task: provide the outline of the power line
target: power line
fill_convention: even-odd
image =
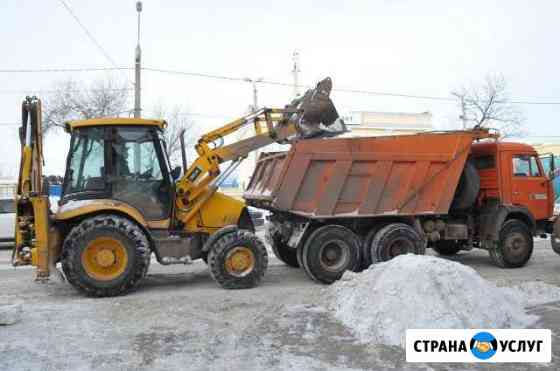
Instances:
[[[86,68],[53,68],[21,69],[0,69],[0,73],[50,73],[79,72],[94,72],[103,71],[126,70],[130,70],[134,68],[128,67],[88,67]]]
[[[21,94],[49,94],[58,92],[61,90],[49,89],[45,89],[47,90],[41,89],[23,89],[21,90],[0,90],[0,95]],[[91,92],[95,92],[99,91],[103,92],[108,91],[133,91],[133,88],[119,88],[97,89],[89,89],[81,89],[63,90],[64,93],[68,92],[68,93]]]
[[[453,102],[458,101],[452,97],[419,95],[400,93],[386,92],[366,90],[357,89],[333,88],[332,91],[345,93],[356,94],[393,97],[414,99]],[[156,68],[144,67],[143,70],[170,74],[182,75],[231,81],[242,82],[247,82],[244,78],[221,75],[173,70]],[[556,102],[552,101],[541,102],[537,101],[512,100],[508,102],[513,104],[534,105],[560,105],[560,101]],[[293,84],[262,79],[259,83],[269,85],[280,86],[294,88]],[[295,87],[308,89],[312,86],[299,84],[295,86]]]
[[[402,98],[448,102],[458,102],[454,97],[422,95],[377,91],[360,89],[338,88],[333,88],[333,91],[337,92],[353,94]],[[42,73],[65,72],[90,72],[120,70],[131,70],[131,67],[118,67],[71,68],[53,68],[31,69],[0,69],[0,73]],[[147,67],[146,67],[141,70],[162,73],[212,79],[246,83],[246,79],[239,77],[215,74],[194,72]],[[508,103],[524,105],[560,105],[560,101],[548,101],[526,100],[512,99]],[[294,84],[270,80],[261,80],[260,84],[285,87],[294,88]],[[307,89],[313,87],[310,85],[298,84],[297,87]],[[1,90],[0,94],[4,94]]]
[[[69,6],[64,0],[59,0],[60,2],[74,19],[86,34],[88,37],[109,62],[114,66],[112,67],[117,67],[117,64],[115,62],[107,52],[95,38],[91,33],[81,21]]]

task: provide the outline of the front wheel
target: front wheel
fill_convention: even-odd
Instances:
[[[260,283],[266,271],[268,263],[268,256],[265,246],[261,240],[252,233],[246,230],[236,230],[219,237],[211,247],[208,256],[208,263],[212,277],[217,282],[224,288],[229,289],[242,289],[255,287]]]
[[[504,223],[500,232],[500,240],[489,249],[490,256],[494,264],[503,268],[515,268],[524,266],[528,262],[531,257],[533,249],[533,239],[529,229],[526,224],[518,220],[512,219]]]

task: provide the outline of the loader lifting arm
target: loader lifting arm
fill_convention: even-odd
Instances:
[[[307,91],[302,97],[295,100],[283,109],[273,108],[264,108],[237,119],[225,125],[202,136],[195,147],[199,157],[192,164],[177,183],[176,187],[177,193],[176,203],[178,219],[185,223],[192,219],[203,205],[214,193],[223,181],[235,170],[242,160],[252,152],[273,143],[290,143],[304,138],[334,136],[346,131],[344,124],[339,118],[337,111],[329,97],[332,87],[331,78],[326,78],[318,83],[316,87]],[[255,130],[248,138],[236,141],[230,144],[224,145],[226,137],[250,125]],[[228,168],[222,172],[219,165],[226,162],[231,162]]]

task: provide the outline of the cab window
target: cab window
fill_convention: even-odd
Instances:
[[[80,128],[75,131],[71,142],[71,146],[68,157],[68,167],[65,182],[65,194],[75,193],[80,192],[101,191],[105,190],[106,185],[104,177],[105,176],[104,157],[104,132],[102,128]]]
[[[513,157],[513,172],[514,176],[519,177],[537,177],[541,176],[540,170],[538,166],[538,162],[536,156],[522,155],[518,155]]]
[[[475,167],[479,170],[483,170],[494,169],[495,167],[495,156],[493,155],[484,155],[486,156],[481,156],[473,158],[474,163]]]

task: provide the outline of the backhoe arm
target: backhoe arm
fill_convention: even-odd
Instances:
[[[19,131],[21,146],[21,157],[16,198],[16,210],[15,243],[12,256],[12,262],[14,266],[31,264],[37,266],[37,274],[36,279],[42,281],[48,278],[50,270],[54,265],[53,258],[49,252],[49,200],[43,187],[43,179],[42,172],[43,162],[41,101],[36,98],[27,97],[22,104],[22,124]]]

